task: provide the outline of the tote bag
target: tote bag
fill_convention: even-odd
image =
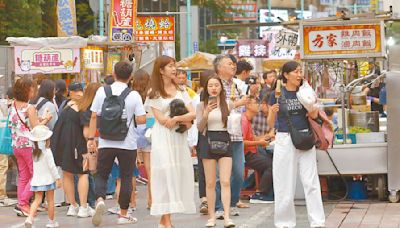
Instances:
[[[5,122],[5,126],[0,128],[0,154],[11,155],[13,154],[12,141],[11,134],[11,130],[8,126],[9,122],[9,114]],[[4,120],[1,121],[4,122]]]

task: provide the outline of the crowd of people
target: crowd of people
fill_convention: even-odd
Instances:
[[[210,217],[204,227],[215,227],[218,219],[224,220],[224,227],[236,227],[232,217],[239,216],[238,208],[249,208],[248,204],[241,201],[240,196],[245,184],[245,168],[252,169],[259,180],[259,188],[250,198],[250,203],[275,203],[275,227],[296,227],[296,220],[294,202],[295,185],[298,172],[304,187],[310,227],[324,227],[325,219],[317,170],[315,146],[307,151],[296,149],[291,140],[288,128],[289,123],[302,131],[309,131],[307,116],[317,118],[319,113],[308,113],[296,97],[296,92],[303,81],[301,65],[293,61],[284,64],[279,77],[275,70],[264,72],[262,77],[252,75],[253,66],[244,60],[238,60],[232,55],[218,55],[214,61],[214,70],[207,70],[201,73],[199,90],[193,91],[188,83],[186,71],[177,69],[175,59],[165,56],[156,58],[151,76],[144,70],[133,71],[131,63],[122,60],[115,65],[113,75],[105,79],[104,85],[97,83],[88,84],[85,89],[80,83],[73,82],[67,87],[63,80],[42,80],[38,86],[29,76],[18,79],[8,97],[9,126],[12,131],[12,143],[18,167],[17,203],[7,198],[5,193],[4,168],[0,168],[0,201],[5,206],[16,204],[15,210],[18,215],[27,217],[25,223],[26,227],[32,227],[37,212],[46,198],[49,221],[46,227],[58,227],[54,214],[54,205],[63,202],[64,194],[69,205],[67,216],[84,218],[91,217],[94,225],[99,226],[106,211],[105,201],[113,184],[118,199],[116,207],[108,210],[118,215],[116,224],[133,224],[139,220],[133,216],[136,206],[135,189],[138,163],[143,162],[148,179],[147,192],[147,206],[152,216],[160,216],[159,228],[173,228],[172,213],[196,213],[194,175],[192,156],[198,156],[199,212]],[[277,79],[282,81],[283,87],[275,92]],[[7,156],[0,154],[0,166],[7,160]],[[137,161],[139,152],[143,161]]]

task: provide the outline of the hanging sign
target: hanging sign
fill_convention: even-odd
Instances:
[[[237,51],[239,58],[244,57],[263,58],[268,58],[268,41],[264,40],[238,40],[237,43]]]
[[[136,29],[135,33],[137,42],[158,42],[175,41],[175,21],[174,16],[138,16],[136,19]]]
[[[266,31],[268,32],[264,32],[263,40],[267,40],[269,45],[268,50],[268,58],[272,60],[291,60],[295,59],[296,53],[296,48],[292,48],[294,44],[294,38],[289,42],[287,38],[283,37],[281,31]]]
[[[119,42],[123,41],[126,42],[130,42],[134,41],[134,21],[136,17],[137,5],[136,0],[111,0],[111,9],[109,23],[110,21],[110,29],[109,36],[111,42]]]
[[[57,13],[58,21],[57,26],[58,36],[61,37],[77,35],[76,11],[75,8],[75,0],[58,0],[57,3]]]
[[[385,50],[384,25],[382,21],[376,21],[371,23],[371,20],[367,21],[356,22],[331,22],[333,23],[324,22],[323,24],[319,23],[305,23],[301,24],[301,54],[301,58],[306,59],[315,59],[326,58],[330,59],[337,58],[356,58],[377,57],[381,57],[385,56]]]
[[[291,50],[295,50],[297,46],[298,40],[298,34],[293,32],[289,32],[282,30],[275,34],[275,42],[276,40],[275,46],[281,48],[286,48]]]
[[[45,74],[60,73],[80,73],[79,48],[55,48],[57,49],[43,47],[45,48],[22,46],[14,46],[15,70],[16,75],[26,74],[30,74],[41,73]]]
[[[103,70],[104,68],[104,63],[103,50],[101,49],[85,49],[84,48],[83,53],[84,69],[95,70]]]

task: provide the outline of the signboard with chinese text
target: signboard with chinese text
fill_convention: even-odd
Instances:
[[[291,50],[295,50],[297,46],[298,40],[298,34],[293,32],[289,32],[282,30],[275,35],[275,46],[281,48],[286,48]]]
[[[337,58],[356,58],[377,57],[381,57],[385,56],[385,51],[384,24],[380,21],[373,21],[360,21],[351,23],[347,22],[324,22],[323,24],[319,23],[303,23],[301,26],[301,59],[317,59],[326,58],[330,59]]]
[[[137,42],[160,42],[175,41],[175,23],[174,16],[138,16],[136,19],[136,29],[135,33]]]
[[[272,60],[282,60],[286,59],[291,60],[295,59],[296,52],[296,48],[292,49],[291,48],[281,47],[277,46],[278,40],[282,37],[278,36],[281,31],[269,31],[264,33],[263,40],[264,40],[268,41],[269,45],[268,50],[269,56],[268,58]],[[284,46],[289,43],[287,42],[286,41]],[[290,41],[294,43],[294,40]],[[282,41],[278,41],[281,43],[282,45]],[[290,44],[293,45],[295,44]]]
[[[238,40],[237,43],[237,53],[239,57],[240,58],[244,57],[263,58],[268,58],[268,41],[264,40]]]
[[[103,70],[104,68],[104,58],[103,53],[104,53],[102,49],[89,49],[85,48],[83,51],[83,57],[84,67],[85,69],[94,70]]]
[[[14,46],[15,70],[16,75],[41,73],[45,74],[62,73],[80,73],[79,48],[59,48],[55,49],[51,48],[44,48],[24,46]]]
[[[109,36],[111,42],[118,42],[122,41],[127,42],[132,42],[134,38],[134,21],[136,17],[137,5],[137,0],[111,0],[110,25],[110,29]]]
[[[58,36],[61,37],[77,35],[76,11],[75,8],[75,0],[58,0],[57,3],[57,13],[58,21],[57,26]]]
[[[227,18],[232,18],[233,21],[256,21],[258,17],[257,7],[257,3],[244,3],[242,4],[233,4],[232,3],[231,8],[226,9],[225,13]]]

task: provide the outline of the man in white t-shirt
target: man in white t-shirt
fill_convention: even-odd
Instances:
[[[146,124],[146,113],[140,96],[136,91],[132,91],[125,97],[125,107],[126,123],[129,129],[125,138],[123,141],[117,141],[105,139],[100,136],[98,148],[99,152],[98,157],[96,181],[96,188],[95,189],[97,201],[95,214],[92,220],[93,225],[97,226],[101,224],[102,215],[105,211],[105,207],[104,200],[106,195],[107,181],[112,168],[113,163],[116,157],[119,163],[120,168],[121,188],[118,201],[121,209],[117,224],[129,224],[136,223],[137,219],[127,214],[132,191],[132,176],[135,164],[137,153],[137,140],[138,136],[135,130],[135,124]],[[97,92],[91,107],[92,114],[90,122],[88,144],[88,152],[95,151],[96,145],[94,139],[97,126],[97,118],[101,116],[102,109],[106,95],[105,88],[101,87]],[[116,81],[110,86],[112,94],[118,96],[128,87],[127,83],[131,80],[132,66],[129,62],[122,61],[115,64],[114,71]]]
[[[237,62],[236,76],[237,77],[233,79],[237,86],[242,96],[248,94],[246,94],[248,86],[245,82],[248,77],[250,77],[250,73],[253,69],[253,66],[248,62],[244,60],[241,60]]]

